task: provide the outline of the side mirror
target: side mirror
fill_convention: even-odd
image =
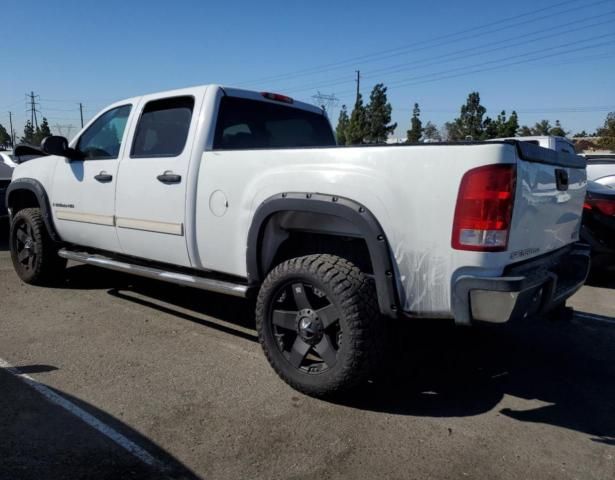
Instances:
[[[68,145],[68,141],[65,137],[59,136],[48,136],[43,139],[41,143],[41,149],[46,153],[50,155],[67,156],[68,151],[69,149]]]
[[[76,149],[69,148],[67,138],[60,136],[48,136],[43,139],[41,143],[41,148],[46,154],[66,157],[72,160],[82,159],[83,157]]]

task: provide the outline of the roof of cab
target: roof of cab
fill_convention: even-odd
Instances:
[[[221,89],[224,94],[233,97],[237,97],[277,104],[301,109],[321,114],[325,113],[322,109],[314,105],[293,99],[292,103],[286,103],[270,99],[263,96],[265,92],[249,90],[215,84],[208,84],[190,87],[156,92],[152,92],[139,96],[123,99],[108,105],[105,109],[129,103],[135,103],[143,97],[152,96],[175,96],[199,93],[203,93],[206,88],[212,88]]]

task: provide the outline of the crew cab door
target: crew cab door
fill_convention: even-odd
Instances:
[[[167,96],[151,95],[142,98],[135,127],[131,129],[130,144],[119,167],[116,200],[116,227],[123,254],[176,265],[191,266],[187,248],[185,219],[188,172],[193,141],[196,129],[196,114],[202,98],[192,95]]]
[[[64,241],[116,252],[120,250],[115,228],[115,192],[119,160],[125,147],[126,127],[131,116],[132,103],[109,108],[95,119],[71,145],[85,154],[83,160],[60,158],[54,172],[51,200],[54,222],[61,237]]]

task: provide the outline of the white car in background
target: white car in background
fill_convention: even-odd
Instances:
[[[615,158],[603,157],[596,158],[587,158],[587,179],[611,188],[615,188]]]

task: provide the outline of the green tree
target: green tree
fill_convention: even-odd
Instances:
[[[550,135],[550,133],[553,127],[551,125],[549,121],[550,120],[542,120],[539,122],[537,122],[531,130],[531,134],[534,135]]]
[[[20,140],[21,143],[32,144],[34,143],[35,130],[31,122],[28,120],[25,125],[24,128],[24,133]]]
[[[556,120],[555,125],[549,132],[549,135],[565,137],[566,133],[564,129],[563,129],[559,120]]]
[[[517,112],[513,110],[511,115],[507,120],[505,111],[501,111],[501,122],[499,126],[498,137],[512,137],[516,136],[519,129],[518,117]]]
[[[4,126],[0,123],[0,146],[6,146],[10,144],[11,142],[11,137]]]
[[[500,128],[499,115],[497,120],[493,120],[487,116],[483,122],[483,132],[480,138],[484,140],[488,139],[497,138],[499,135]]]
[[[577,133],[573,135],[573,138],[581,138],[593,136],[589,134],[584,130],[581,130],[583,131]]]
[[[454,140],[464,140],[470,138],[474,140],[482,139],[485,127],[483,119],[486,112],[486,108],[480,104],[480,96],[478,92],[471,92],[468,96],[465,104],[461,106],[460,115],[454,122],[457,126],[452,132],[454,136],[460,138],[454,138]]]
[[[361,94],[360,93],[351,114],[346,134],[346,143],[351,145],[364,143],[368,132],[368,128],[366,107],[364,106]]]
[[[342,105],[339,116],[338,123],[336,129],[336,136],[338,145],[345,145],[347,142],[347,133],[350,121],[348,114],[346,105]]]
[[[457,141],[465,139],[461,131],[459,122],[456,120],[451,122],[447,122],[443,125],[443,129],[444,137],[446,141]]]
[[[597,143],[599,147],[604,149],[615,150],[615,112],[610,112],[607,116],[603,125],[603,127],[599,128],[596,133],[598,137],[600,137]]]
[[[436,125],[430,121],[428,121],[423,129],[423,137],[425,141],[434,142],[441,142],[442,138],[440,133]]]
[[[508,119],[506,115],[506,111],[502,110],[495,120],[491,120],[488,116],[484,122],[484,126],[483,139],[515,137],[519,129],[518,118],[517,114],[514,110]]]
[[[41,143],[44,138],[52,135],[49,126],[47,119],[44,116],[41,124],[37,128],[33,136],[33,144],[37,145]]]
[[[418,103],[414,104],[413,112],[410,123],[410,128],[407,132],[407,143],[418,143],[423,135],[423,130],[422,123],[420,119],[420,109]]]
[[[391,104],[388,102],[386,93],[388,88],[381,83],[374,86],[370,95],[370,101],[365,110],[366,122],[366,134],[364,140],[370,143],[385,143],[390,134],[396,129],[397,123],[390,124],[391,120],[392,108]]]
[[[520,128],[518,132],[520,137],[530,136],[533,134],[532,129],[526,125],[525,125],[521,127]]]

